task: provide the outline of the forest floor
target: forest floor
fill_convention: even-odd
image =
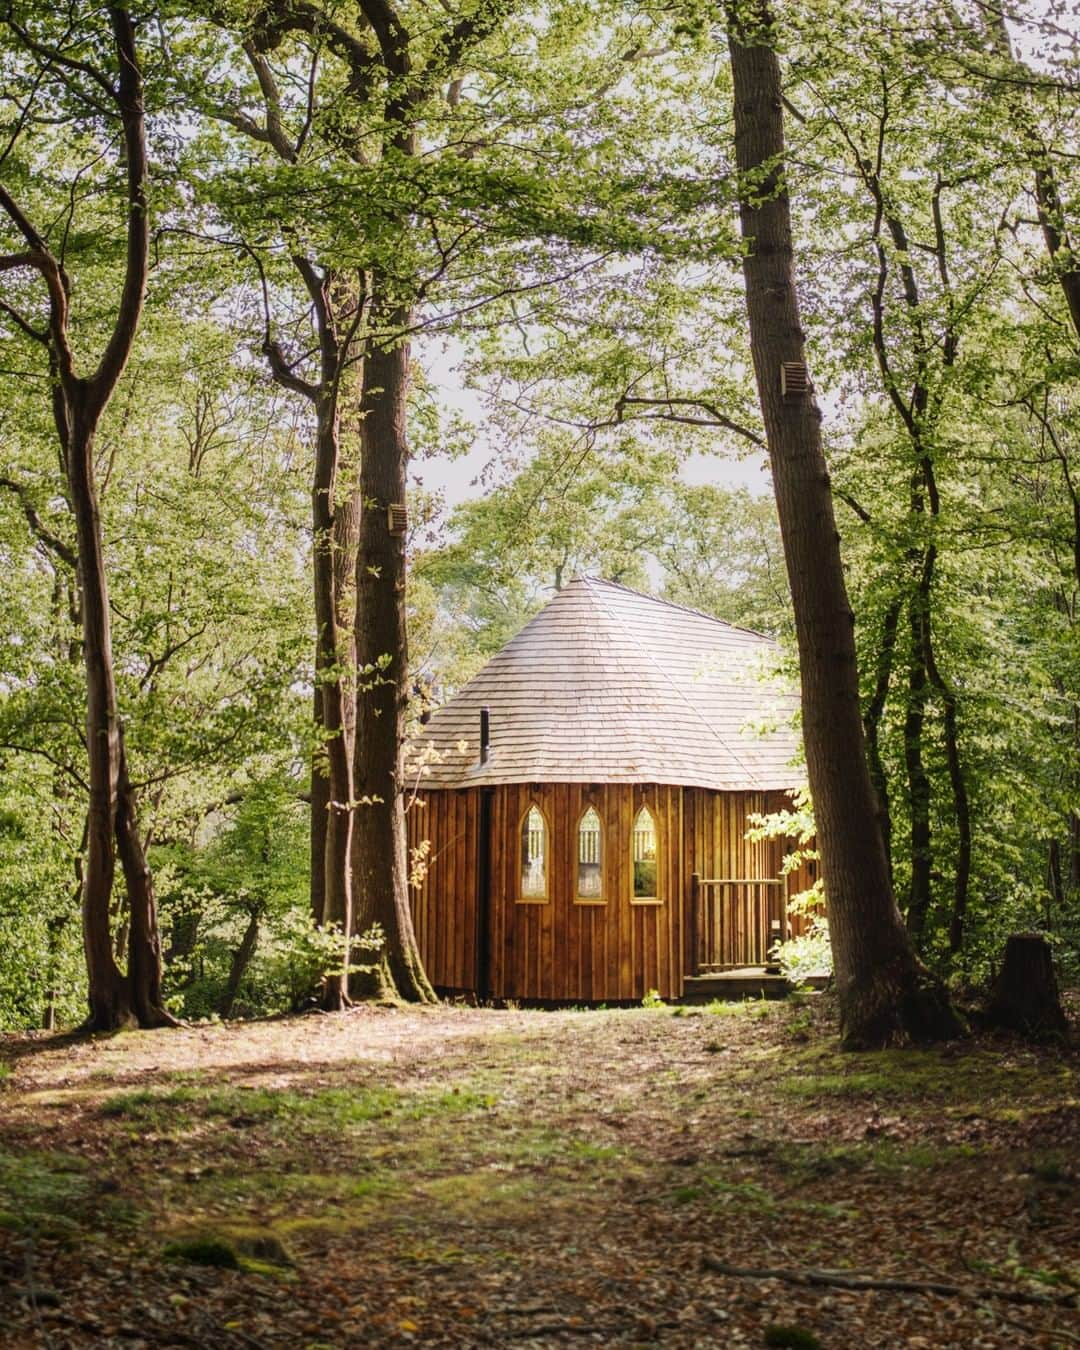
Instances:
[[[1000,1037],[931,1050],[841,1055],[823,996],[783,1002],[689,1008],[559,1012],[364,1008],[345,1013],[88,1038],[0,1037],[0,1345],[15,1347],[341,1347],[354,1345],[603,1346],[1045,1347],[1079,1345],[1080,1109],[1076,1057]],[[792,1283],[761,1271],[912,1281],[918,1290]]]

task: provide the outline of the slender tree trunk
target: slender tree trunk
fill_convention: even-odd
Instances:
[[[311,811],[310,844],[310,878],[309,901],[313,922],[320,928],[326,921],[326,857],[328,818],[331,794],[324,747],[325,728],[321,687],[317,682],[313,694],[312,714],[315,739],[311,759],[310,784]],[[318,667],[320,640],[316,639],[315,663]]]
[[[847,597],[818,411],[812,392],[785,397],[781,390],[782,363],[803,367],[805,350],[796,292],[789,204],[782,171],[784,152],[782,87],[771,16],[762,0],[748,8],[729,6],[729,45],[734,86],[735,149],[740,181],[740,219],[745,243],[744,272],[753,361],[767,437],[796,625],[801,671],[804,740],[825,882],[843,1041],[849,1047],[883,1046],[905,1036],[922,1041],[955,1034],[960,1029],[942,989],[917,962],[893,896],[864,746],[851,609]]]
[[[323,992],[323,1007],[338,1010],[348,1002],[348,955],[352,929],[352,880],[350,858],[352,771],[346,744],[342,668],[334,562],[334,495],[338,458],[338,424],[336,391],[322,394],[317,404],[318,427],[312,497],[314,533],[313,566],[316,622],[317,626],[316,682],[320,695],[329,798],[325,831],[324,899],[323,922],[339,928],[344,944],[341,969],[327,977]]]
[[[1080,251],[1075,246],[1050,152],[1042,137],[1030,104],[1025,82],[1030,73],[1028,66],[1014,51],[1006,23],[1006,11],[1003,5],[980,6],[979,19],[987,28],[998,54],[1013,65],[1021,78],[1010,92],[1009,103],[1019,129],[1021,142],[1034,179],[1034,193],[1045,246],[1064,299],[1075,339],[1080,345]],[[1080,890],[1080,811],[1073,807],[1069,812],[1067,823],[1069,858],[1069,887],[1074,893]],[[1062,454],[1061,459],[1067,490],[1072,498],[1074,575],[1080,580],[1080,501],[1071,477],[1066,457]],[[1074,707],[1072,746],[1080,752],[1080,708]],[[1080,771],[1071,776],[1073,788],[1080,787]]]
[[[86,855],[83,878],[83,927],[88,976],[89,1029],[104,1030],[136,1024],[147,1028],[176,1024],[165,1009],[161,986],[161,953],[152,877],[138,833],[135,797],[128,775],[117,708],[107,584],[93,462],[93,436],[81,429],[81,417],[76,412],[68,454],[70,490],[77,531],[87,695],[87,745],[90,794],[86,827]],[[118,851],[126,885],[125,920],[128,974],[121,973],[113,949],[113,889]]]
[[[385,941],[371,978],[357,982],[358,991],[373,997],[401,997],[414,1001],[434,1001],[435,997],[422,965],[414,934],[408,892],[408,866],[403,791],[402,745],[409,690],[405,609],[405,539],[403,533],[391,532],[387,511],[392,504],[405,504],[408,455],[406,432],[406,397],[409,375],[409,346],[404,340],[391,347],[373,347],[365,357],[361,473],[363,507],[359,527],[356,584],[357,711],[356,718],[354,865],[359,934],[378,924]],[[387,327],[405,328],[407,316],[397,313]]]
[[[923,642],[925,619],[924,610],[930,599],[923,591],[924,577],[920,577],[916,591],[909,603],[908,686],[904,728],[904,756],[908,785],[910,832],[910,877],[907,910],[907,926],[917,946],[922,942],[931,901],[932,847],[931,828],[931,788],[923,757],[923,742],[928,694]]]
[[[132,1008],[140,1026],[145,1028],[177,1025],[177,1021],[165,1008],[162,986],[162,956],[156,900],[151,872],[138,830],[135,794],[130,781],[121,727],[119,734],[119,758],[115,830],[118,852],[126,883],[129,930],[128,951],[128,982]]]
[[[930,683],[942,702],[945,749],[957,834],[955,861],[953,900],[949,928],[949,951],[954,958],[962,952],[971,871],[972,839],[970,804],[966,779],[960,754],[957,701],[954,690],[939,668],[934,648],[931,621],[927,614],[922,637],[925,667]],[[930,568],[933,569],[935,552],[931,544]]]
[[[866,741],[868,767],[878,804],[878,816],[891,884],[892,880],[892,824],[888,780],[880,750],[880,731],[890,685],[902,600],[896,597],[888,606],[883,619],[881,637],[878,649],[874,691],[863,715],[864,732]]]
[[[69,486],[76,527],[83,626],[83,649],[87,700],[86,733],[89,791],[83,888],[83,925],[90,1011],[87,1028],[104,1031],[137,1022],[125,979],[114,958],[112,935],[112,898],[115,869],[115,829],[119,764],[119,730],[112,656],[110,617],[102,538],[93,463],[93,428],[85,425],[75,409],[67,452]]]
[[[217,1012],[224,1019],[228,1019],[231,1015],[241,983],[254,955],[257,945],[262,914],[262,905],[256,905],[250,909],[248,922],[239,945],[232,955],[226,986],[218,1003]]]
[[[1080,893],[1080,807],[1074,806],[1070,813],[1068,824],[1069,852],[1069,868],[1068,872],[1070,889],[1075,893]],[[1080,708],[1073,707],[1073,729],[1072,744],[1080,750]],[[1080,797],[1080,769],[1074,775],[1074,784],[1077,789],[1077,796]]]
[[[83,931],[88,977],[89,1029],[109,1030],[132,1024],[157,1025],[172,1021],[160,1000],[160,954],[152,889],[137,833],[134,795],[126,775],[116,694],[107,579],[94,460],[96,430],[128,362],[142,314],[149,263],[148,165],[142,77],[131,15],[119,5],[107,9],[118,70],[100,71],[84,60],[77,67],[95,80],[96,95],[102,90],[122,131],[120,163],[126,180],[126,243],[124,276],[113,325],[95,371],[80,377],[70,339],[70,282],[63,265],[2,183],[0,187],[0,206],[30,248],[16,263],[37,270],[49,296],[48,345],[52,408],[76,531],[87,707],[86,730],[89,793],[83,885]],[[128,890],[127,927],[132,940],[133,968],[123,975],[113,950],[113,892],[117,845],[121,852]]]

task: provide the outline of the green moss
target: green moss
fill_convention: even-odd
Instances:
[[[203,1206],[221,1202],[240,1212],[257,1207],[260,1212],[276,1217],[295,1213],[298,1207],[311,1205],[326,1213],[344,1219],[355,1211],[357,1203],[382,1199],[399,1191],[404,1186],[400,1175],[387,1169],[359,1173],[314,1173],[281,1171],[271,1156],[261,1165],[232,1172],[215,1172],[202,1177],[192,1186],[186,1185],[183,1193],[185,1205]]]
[[[1076,1178],[1066,1162],[1062,1154],[1055,1152],[1033,1156],[1028,1169],[1036,1179],[1050,1184],[1071,1185],[1076,1184]]]
[[[800,1326],[794,1325],[773,1324],[765,1328],[763,1338],[764,1345],[779,1350],[822,1350],[822,1343],[813,1333]]]
[[[219,1237],[205,1236],[168,1242],[163,1249],[163,1255],[166,1260],[172,1262],[182,1262],[219,1268],[240,1269],[241,1264],[239,1256],[232,1244]]]
[[[0,1150],[0,1205],[7,1220],[4,1226],[16,1231],[36,1232],[61,1238],[76,1232],[93,1208],[94,1190],[92,1180],[81,1161],[73,1157],[32,1152],[20,1153]]]
[[[264,1226],[235,1225],[231,1224],[224,1230],[226,1238],[240,1256],[243,1267],[249,1270],[260,1268],[256,1273],[265,1273],[264,1267],[271,1267],[276,1274],[283,1268],[288,1268],[294,1265],[293,1259],[276,1229]]]

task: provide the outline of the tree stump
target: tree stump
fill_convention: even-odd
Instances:
[[[1015,1030],[1035,1038],[1062,1036],[1068,1032],[1068,1023],[1061,1005],[1053,968],[1050,946],[1045,937],[1037,933],[1016,933],[1008,937],[1001,970],[992,989],[986,1015],[990,1024]]]

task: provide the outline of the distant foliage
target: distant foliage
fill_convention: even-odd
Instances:
[[[51,818],[40,811],[41,794],[48,792],[50,772],[26,759],[5,761],[0,778],[0,1030],[42,1027],[50,1003],[57,1026],[77,1024],[85,1014],[85,977],[76,892],[75,852],[58,809]],[[76,845],[80,826],[74,823]]]
[[[167,995],[171,1008],[182,1017],[255,1016],[299,1007],[341,951],[338,935],[313,927],[308,900],[308,808],[296,780],[279,775],[243,788],[239,802],[226,804],[206,818],[192,842],[159,848],[157,855]],[[243,963],[245,935],[251,945]]]

